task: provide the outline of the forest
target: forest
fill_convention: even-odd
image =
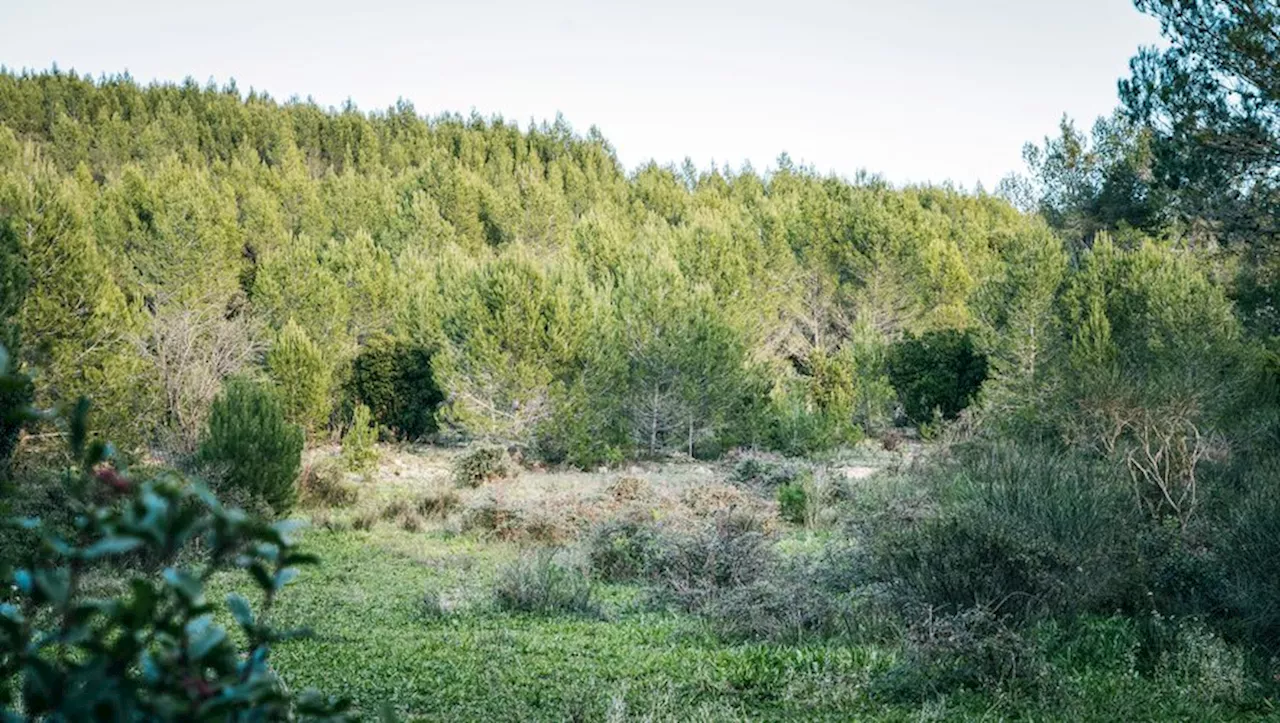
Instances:
[[[372,113],[192,81],[142,85],[126,74],[94,78],[58,69],[0,73],[0,511],[17,521],[0,533],[0,569],[14,581],[0,596],[0,708],[16,720],[389,718],[448,720],[1248,719],[1274,717],[1280,686],[1280,60],[1280,8],[1236,0],[1137,0],[1138,9],[1159,19],[1168,48],[1137,50],[1114,113],[1081,130],[1071,119],[1024,151],[1027,168],[992,191],[823,174],[781,155],[771,169],[648,164],[628,171],[598,129],[419,111],[406,101]],[[292,624],[315,628],[315,638],[294,640]],[[259,590],[261,618],[241,594]]]

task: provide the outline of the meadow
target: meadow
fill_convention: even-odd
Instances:
[[[1270,718],[1270,702],[1248,681],[1243,658],[1190,635],[1178,654],[1154,665],[1138,660],[1143,635],[1129,619],[1092,616],[1069,629],[1041,625],[1026,644],[990,645],[940,639],[963,631],[931,630],[947,670],[970,666],[975,676],[957,684],[935,670],[913,679],[923,651],[912,621],[850,598],[844,613],[857,618],[822,631],[800,608],[816,605],[794,589],[782,608],[759,591],[726,602],[690,607],[670,593],[671,580],[614,581],[605,557],[594,533],[618,519],[647,519],[694,529],[739,513],[754,515],[770,549],[787,560],[817,560],[836,550],[835,567],[858,568],[858,518],[884,513],[888,499],[920,509],[925,488],[914,476],[923,447],[887,452],[868,445],[800,465],[828,482],[818,515],[782,520],[775,490],[751,474],[780,460],[750,455],[724,463],[671,462],[589,472],[522,469],[473,489],[456,483],[453,460],[466,452],[419,447],[386,448],[369,476],[344,475],[344,492],[304,498],[305,545],[324,560],[293,583],[276,610],[278,625],[313,627],[315,638],[279,646],[272,660],[289,684],[350,696],[369,715],[387,706],[404,720],[584,721],[909,720],[1221,720]],[[330,450],[312,455],[311,466],[323,467]],[[867,572],[847,569],[825,573],[855,578]],[[725,597],[745,581],[721,581]],[[715,575],[703,558],[695,576]],[[219,580],[210,592],[224,593],[230,586]]]

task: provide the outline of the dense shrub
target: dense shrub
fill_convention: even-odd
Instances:
[[[302,327],[291,319],[277,335],[266,355],[267,371],[276,388],[286,419],[312,432],[322,429],[328,421],[332,404],[330,394],[332,371],[321,350]]]
[[[794,524],[804,524],[808,510],[808,497],[805,485],[800,482],[791,482],[777,487],[777,499],[779,506],[779,514],[785,520]]]
[[[1280,496],[1273,473],[1250,478],[1252,490],[1235,503],[1228,512],[1217,548],[1224,579],[1223,586],[1228,607],[1239,618],[1250,637],[1273,653],[1280,651]]]
[[[907,602],[926,605],[948,614],[958,614],[976,605],[989,608],[994,615],[1019,618],[1043,611],[1070,612],[1095,609],[1103,611],[1116,604],[1136,604],[1142,589],[1136,566],[1134,532],[1139,524],[1126,483],[1112,468],[1049,449],[998,444],[969,450],[939,472],[943,507],[937,514],[883,531],[876,543],[879,579],[896,586]]]
[[[376,422],[402,438],[412,440],[434,433],[437,429],[435,414],[437,408],[444,400],[444,396],[437,384],[432,369],[432,355],[428,349],[384,336],[376,336],[368,341],[353,362],[350,388],[355,399],[368,406]]]
[[[675,531],[664,544],[661,557],[654,566],[654,573],[664,595],[686,610],[698,610],[725,590],[751,584],[766,575],[773,560],[770,540],[758,518],[744,511],[730,510],[722,512],[691,530]]]
[[[461,507],[461,499],[454,490],[445,488],[423,494],[418,500],[416,508],[417,512],[425,518],[445,518],[453,512]]]
[[[807,470],[803,462],[763,452],[745,450],[736,452],[730,457],[732,465],[729,475],[730,479],[737,483],[769,490],[794,481]]]
[[[720,633],[734,637],[795,643],[812,638],[841,638],[866,642],[886,638],[891,621],[876,590],[865,584],[862,556],[856,546],[845,540],[833,539],[815,549],[792,551],[786,554],[771,554],[763,573],[739,585],[727,587],[704,599],[699,611]]]
[[[953,419],[972,402],[987,377],[987,358],[977,350],[973,336],[969,333],[953,330],[944,330],[907,338],[892,347],[888,361],[888,374],[908,419],[915,424],[929,423],[933,418],[935,410],[939,410],[944,419]]]
[[[199,460],[213,471],[220,486],[261,497],[277,515],[287,512],[295,502],[297,495],[296,483],[300,465],[304,437],[300,428],[286,421],[281,405],[269,387],[243,379],[230,380],[213,404],[199,450]]]
[[[624,582],[646,579],[659,569],[667,540],[661,527],[652,518],[630,515],[601,521],[585,534],[583,543],[590,566],[597,577],[608,582]]]
[[[456,485],[468,487],[479,487],[485,483],[510,477],[514,472],[506,453],[502,448],[490,446],[480,446],[469,450],[455,458],[453,465],[453,474]]]
[[[27,415],[24,411],[33,399],[34,387],[30,379],[24,375],[9,373],[10,359],[4,346],[0,343],[0,484],[6,483],[8,462],[16,446],[21,431],[27,420]]]
[[[566,560],[564,552],[549,547],[524,554],[499,572],[494,589],[494,599],[499,608],[507,611],[547,615],[566,613],[598,615],[599,609],[595,602],[592,582],[582,568]]]
[[[376,446],[377,430],[371,419],[370,408],[360,403],[354,410],[350,424],[342,437],[341,454],[343,463],[348,470],[355,472],[369,472],[376,466],[379,456]]]

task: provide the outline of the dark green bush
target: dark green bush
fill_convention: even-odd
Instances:
[[[350,389],[355,399],[369,407],[375,421],[381,426],[391,430],[402,439],[414,440],[438,431],[435,413],[445,397],[434,379],[431,350],[384,336],[376,336],[368,341],[353,362]]]
[[[17,443],[21,431],[27,420],[26,415],[22,411],[32,402],[34,395],[34,386],[28,376],[9,373],[9,358],[4,346],[0,345],[0,484],[6,482],[8,463]]]
[[[1254,480],[1253,491],[1239,500],[1227,514],[1218,551],[1221,568],[1224,574],[1223,588],[1229,609],[1238,617],[1248,635],[1271,653],[1280,652],[1280,492],[1277,488],[1275,475],[1260,475]]]
[[[972,334],[955,330],[944,330],[906,338],[891,348],[888,360],[888,375],[909,420],[916,425],[932,422],[935,408],[946,419],[953,419],[972,402],[987,377],[987,358],[977,350]]]
[[[469,450],[455,458],[453,465],[453,473],[456,484],[467,487],[478,487],[488,482],[508,478],[514,473],[506,452],[502,448],[490,446],[480,446]]]
[[[260,497],[278,515],[291,509],[297,498],[297,482],[304,439],[302,429],[287,422],[280,404],[269,387],[243,379],[234,379],[229,381],[213,404],[199,450],[199,460],[215,474],[220,486]]]
[[[808,496],[804,484],[800,482],[790,482],[777,487],[777,499],[779,506],[779,514],[785,520],[794,524],[804,524],[807,516],[808,506]]]

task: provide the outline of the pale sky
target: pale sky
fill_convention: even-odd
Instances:
[[[780,151],[819,170],[850,175],[863,168],[897,182],[981,182],[990,190],[1008,172],[1022,170],[1021,146],[1053,132],[1064,112],[1086,127],[1116,106],[1116,82],[1139,45],[1159,43],[1158,23],[1139,14],[1128,0],[777,0],[608,2],[604,0],[476,0],[456,3],[379,0],[227,0],[213,4],[171,0],[124,3],[107,0],[0,0],[0,63],[12,69],[58,67],[96,76],[129,71],[138,81],[235,80],[242,91],[262,89],[278,99],[310,96],[326,107],[351,99],[363,110],[383,109],[403,96],[422,114],[476,111],[520,121],[551,119],[560,111],[579,132],[598,125],[629,169],[650,159],[678,164],[687,156],[699,166],[751,163],[759,170],[772,167]]]

